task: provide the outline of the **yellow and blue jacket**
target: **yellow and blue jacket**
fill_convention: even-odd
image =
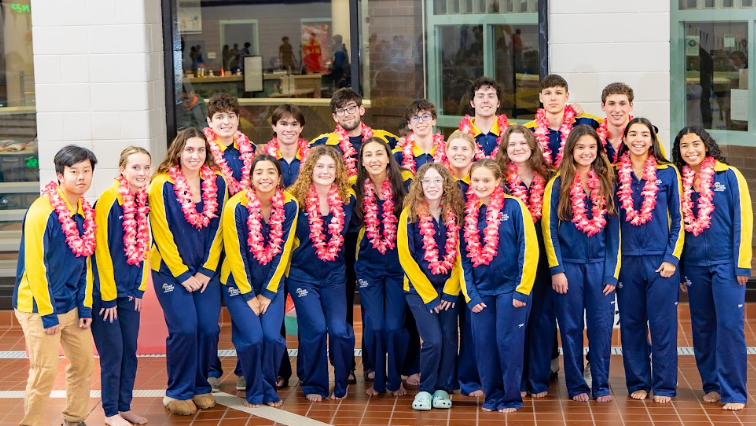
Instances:
[[[290,163],[285,160],[278,150],[275,156],[281,166],[282,172],[283,186],[287,188],[294,184],[298,178],[300,169],[302,164],[302,159],[298,151],[295,157]]]
[[[224,208],[222,231],[225,254],[221,271],[221,282],[227,286],[229,292],[238,291],[243,300],[247,301],[260,294],[272,300],[282,288],[280,284],[291,259],[291,254],[299,209],[297,201],[288,192],[284,192],[284,203],[283,244],[280,251],[269,263],[262,265],[255,258],[248,245],[249,231],[248,222],[249,212],[247,208],[249,201],[244,190],[230,198]],[[261,233],[264,239],[264,244],[268,244],[270,225],[261,219]]]
[[[710,227],[697,236],[690,233],[686,233],[682,255],[682,265],[707,266],[730,263],[734,263],[736,275],[750,276],[751,269],[752,247],[753,215],[750,195],[746,181],[741,173],[736,168],[717,161],[715,165],[715,173],[712,185],[714,210],[712,214]],[[695,190],[692,195],[692,200],[694,204],[693,213],[698,214],[697,203],[699,195]]]
[[[93,280],[90,257],[77,257],[69,248],[57,214],[47,196],[40,196],[31,206],[24,217],[22,235],[18,258],[16,281],[12,299],[12,306],[21,312],[36,313],[40,315],[45,329],[59,324],[57,315],[66,313],[77,307],[80,318],[91,318]],[[70,204],[59,188],[60,198],[65,201],[81,235],[84,231],[84,214],[80,201],[75,210]]]
[[[621,251],[623,255],[636,256],[663,256],[663,261],[673,263],[677,268],[685,240],[681,207],[681,182],[679,172],[673,164],[657,164],[656,183],[659,189],[656,195],[656,206],[653,211],[651,220],[640,226],[636,226],[626,221],[626,212],[624,208],[619,207],[621,239]],[[632,194],[634,209],[639,212],[644,198],[642,193],[646,180],[636,178],[635,173],[631,173],[632,179]],[[615,199],[619,199],[619,185]]]
[[[457,247],[457,256],[452,270],[447,273],[435,275],[431,272],[429,263],[425,258],[425,252],[423,244],[423,237],[420,233],[419,222],[409,222],[408,218],[409,212],[409,206],[401,212],[398,227],[398,239],[397,244],[400,263],[404,271],[404,291],[419,295],[430,311],[440,304],[442,300],[455,303],[459,297],[460,287],[460,278],[462,271],[459,253],[459,243]],[[434,219],[433,222],[435,233],[433,237],[439,252],[439,256],[444,256],[447,237],[446,236],[447,229],[443,220],[439,222]]]
[[[552,153],[552,158],[556,160],[557,154],[561,146],[562,138],[560,131],[549,128],[549,147]],[[584,114],[573,119],[573,126],[582,125],[588,125],[595,129],[599,127],[601,120],[600,118],[589,114]],[[534,132],[537,126],[536,121],[533,120],[523,125],[527,128]]]
[[[167,173],[158,174],[152,179],[149,192],[149,201],[151,209],[149,218],[153,236],[153,244],[151,252],[151,267],[153,271],[172,276],[178,281],[182,282],[199,272],[211,278],[215,276],[219,266],[222,249],[221,217],[223,208],[228,198],[228,194],[225,179],[220,172],[215,172],[219,207],[215,218],[210,220],[209,226],[198,229],[188,223],[175,194],[173,183]],[[202,200],[194,206],[198,212],[202,211],[204,204]]]
[[[416,173],[419,168],[425,164],[434,162],[434,158],[437,148],[434,144],[430,152],[425,152],[413,142],[408,140],[404,143],[413,143],[412,152],[413,150],[413,157],[415,161],[415,170],[411,170],[411,172]],[[398,147],[393,149],[392,153],[395,159],[400,166],[403,167],[404,161],[404,152],[403,148]]]
[[[547,184],[544,195],[543,215],[541,221],[544,240],[548,261],[552,276],[559,273],[564,273],[564,262],[573,263],[595,263],[604,262],[604,275],[603,279],[605,284],[616,285],[618,279],[620,267],[620,227],[618,215],[606,215],[606,226],[597,234],[590,237],[576,227],[571,220],[563,221],[559,220],[558,213],[559,196],[561,185],[561,177],[558,173]],[[585,200],[587,218],[591,218],[591,199],[586,195]]]
[[[466,202],[467,200],[467,193],[470,185],[471,179],[470,174],[467,175],[467,176],[461,179],[457,179],[457,182],[462,195],[464,201]]]
[[[224,158],[232,172],[233,176],[237,181],[241,179],[243,165],[244,165],[236,138],[234,138],[233,144],[226,146],[223,144],[216,141],[211,143],[215,143],[220,149]],[[252,152],[255,153],[257,149],[256,145],[250,141]]]
[[[534,283],[539,256],[538,242],[531,216],[526,206],[517,198],[505,194],[505,201],[499,215],[499,236],[498,253],[489,264],[474,267],[468,253],[464,236],[464,226],[460,231],[460,250],[463,273],[461,277],[461,288],[470,308],[482,302],[481,296],[493,296],[513,292],[513,298],[526,303]],[[478,228],[482,246],[486,244],[483,240],[484,231],[487,225],[486,220],[487,205],[481,205],[478,217]]]
[[[541,227],[541,222],[542,218],[534,222],[535,231],[537,236],[539,245],[539,249],[544,249],[543,233]],[[526,190],[527,196],[530,197],[531,187],[528,187],[525,183],[521,181],[519,186]],[[504,189],[506,193],[511,195],[511,191],[507,183],[503,178],[503,183]],[[546,255],[544,254],[540,257],[542,258]],[[527,211],[530,212],[530,210]]]
[[[499,129],[498,119],[494,121],[494,123],[488,133],[483,133],[475,124],[475,119],[473,118],[469,121],[471,121],[473,136],[478,147],[483,151],[486,156],[490,156],[499,144],[499,139],[505,129]]]
[[[310,228],[307,210],[301,205],[296,226],[294,245],[291,257],[291,265],[286,277],[299,281],[314,283],[340,283],[345,281],[345,249],[344,244],[341,245],[338,256],[335,260],[326,262],[317,257],[317,252],[310,238]],[[355,200],[354,191],[350,189],[350,198],[348,204],[343,205],[345,223],[341,232],[342,236],[346,235],[353,212]],[[327,216],[322,216],[326,245],[330,240],[329,225],[333,215],[329,212]]]
[[[97,224],[96,239],[97,243],[92,262],[94,278],[94,296],[101,298],[103,308],[110,308],[116,306],[118,297],[129,297],[142,298],[146,287],[148,270],[145,262],[135,265],[128,264],[125,254],[123,222],[123,200],[119,193],[119,183],[116,179],[113,184],[101,194],[95,205],[95,219]]]
[[[311,141],[309,146],[312,147],[320,145],[324,145],[331,146],[341,151],[339,144],[339,137],[335,132],[322,134]],[[384,130],[372,129],[373,136],[383,139],[388,144],[392,150],[395,148],[398,141],[398,136]],[[357,157],[358,156],[363,142],[362,134],[357,136],[350,136],[349,139],[356,152]]]

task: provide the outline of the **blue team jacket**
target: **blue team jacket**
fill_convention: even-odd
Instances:
[[[233,176],[237,181],[241,179],[244,162],[241,156],[240,150],[235,137],[233,144],[226,146],[215,141],[208,142],[217,144],[221,151],[223,156],[232,172]],[[253,154],[254,154],[257,148],[255,144],[250,141]]]
[[[557,154],[561,146],[562,138],[560,130],[549,129],[549,147],[552,153],[552,158],[556,160]],[[595,116],[587,114],[584,114],[575,118],[573,122],[573,127],[579,125],[588,125],[595,129],[599,127],[601,120]],[[523,125],[532,131],[535,131],[537,125],[535,119]]]

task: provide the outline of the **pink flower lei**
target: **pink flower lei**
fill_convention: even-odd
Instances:
[[[324,261],[332,261],[337,258],[344,239],[341,233],[345,225],[345,216],[343,208],[343,203],[338,193],[338,187],[332,184],[327,197],[329,209],[332,216],[328,229],[331,238],[326,245],[325,240],[324,226],[320,211],[319,196],[313,184],[311,187],[305,203],[310,229],[310,238],[316,250],[318,258]]]
[[[520,199],[528,208],[534,223],[542,217],[543,199],[545,188],[545,181],[540,174],[535,173],[531,182],[530,189],[530,194],[528,197],[528,190],[523,187],[521,178],[518,173],[518,168],[514,163],[510,161],[506,173],[507,185],[511,195]]]
[[[600,127],[596,130],[603,145],[606,149],[608,142],[609,144],[609,139],[610,133],[608,129],[608,117],[600,123]],[[617,158],[618,149],[615,153],[614,158],[609,158],[612,163],[616,162]],[[629,117],[629,121],[632,121],[633,117],[631,114]],[[624,134],[624,127],[621,131],[622,134]]]
[[[563,123],[560,127],[561,139],[560,147],[555,161],[552,160],[552,152],[549,146],[549,123],[546,114],[545,109],[542,108],[538,109],[535,120],[536,122],[536,128],[534,131],[534,135],[539,142],[543,151],[544,157],[547,163],[551,165],[553,161],[553,165],[556,169],[561,162],[563,153],[564,146],[568,136],[572,129],[575,116],[575,110],[570,106],[565,106],[563,114]]]
[[[267,154],[272,156],[276,158],[280,158],[280,143],[276,136],[270,141],[268,142],[265,149]],[[301,138],[297,140],[297,151],[301,161],[303,164],[309,154],[310,150],[308,146],[308,141]]]
[[[66,237],[66,242],[76,257],[86,256],[91,256],[94,252],[96,244],[96,239],[95,234],[97,227],[94,216],[96,215],[90,204],[82,197],[80,200],[84,216],[84,236],[80,235],[76,222],[72,217],[66,201],[62,199],[58,191],[59,184],[51,180],[40,193],[48,198],[50,203],[56,212],[63,231]]]
[[[406,140],[403,146],[403,158],[402,167],[412,171],[413,175],[416,171],[416,163],[413,148],[416,145],[414,132]],[[446,145],[443,136],[440,132],[433,135],[433,145],[437,149],[433,156],[433,161],[448,167],[448,159],[446,155]]]
[[[457,245],[460,227],[456,221],[456,216],[451,208],[445,216],[446,235],[445,252],[443,258],[439,258],[439,252],[435,238],[434,239],[435,231],[432,215],[428,212],[426,205],[426,209],[418,212],[419,222],[419,231],[422,237],[424,252],[424,259],[429,262],[429,267],[432,275],[447,274],[451,272],[457,253]]]
[[[481,248],[478,226],[478,218],[480,207],[479,199],[470,185],[467,194],[467,200],[465,211],[465,217],[464,236],[467,247],[467,257],[471,259],[474,267],[482,265],[488,265],[498,253],[498,246],[500,218],[500,212],[504,205],[504,190],[500,187],[496,188],[490,198],[486,214],[486,227],[484,230],[484,236],[485,246]]]
[[[497,122],[499,129],[499,136],[497,139],[497,145],[492,152],[490,156],[486,156],[480,145],[476,142],[475,160],[479,160],[485,158],[495,158],[498,151],[501,140],[501,136],[509,125],[507,116],[504,114],[497,115]],[[467,133],[474,137],[475,137],[475,133],[473,130],[473,125],[469,115],[465,115],[465,116],[459,125],[459,131]]]
[[[390,181],[387,176],[381,186],[381,194],[384,201],[382,210],[383,218],[381,222],[378,219],[378,209],[375,191],[375,185],[370,178],[366,179],[363,186],[364,190],[364,218],[366,233],[373,248],[377,250],[382,254],[386,254],[387,251],[395,249],[396,245],[397,226],[398,220],[394,213],[395,204]],[[383,238],[380,234],[380,223],[383,224]]]
[[[199,229],[208,226],[211,219],[217,217],[217,213],[218,207],[216,177],[214,172],[208,167],[203,165],[200,171],[202,181],[201,195],[204,204],[203,213],[198,213],[195,204],[192,200],[192,195],[189,186],[183,173],[179,167],[173,167],[168,170],[168,175],[174,183],[174,191],[187,221],[191,225]]]
[[[341,126],[338,124],[333,132],[339,136],[339,146],[342,151],[347,171],[349,177],[357,175],[357,156],[358,154],[349,140],[348,132]],[[372,137],[373,137],[373,132],[371,128],[361,123],[360,124],[363,141]]]
[[[622,207],[626,213],[626,221],[631,222],[632,225],[639,226],[644,224],[651,220],[654,209],[656,205],[656,196],[658,192],[658,187],[656,184],[656,177],[657,163],[655,158],[650,153],[644,164],[643,179],[646,181],[642,192],[643,198],[640,213],[634,209],[634,202],[632,196],[632,174],[633,172],[632,163],[627,152],[620,159],[618,170],[619,186],[618,197]]]
[[[128,265],[139,265],[145,258],[149,243],[149,230],[147,217],[150,209],[147,203],[148,195],[146,186],[141,188],[135,194],[131,192],[130,187],[125,177],[121,175],[115,179],[119,182],[118,192],[123,202],[123,219],[122,224],[124,232],[123,241],[125,254]]]
[[[700,165],[699,178],[699,183],[700,195],[698,201],[698,218],[693,213],[693,208],[692,193],[694,189],[694,181],[696,173],[687,165],[684,166],[682,172],[683,176],[682,181],[683,185],[682,208],[685,231],[690,232],[697,236],[710,227],[711,221],[711,216],[714,211],[712,184],[714,180],[716,160],[712,157],[706,157]]]
[[[262,233],[262,205],[253,188],[246,189],[246,196],[249,201],[246,206],[249,214],[247,220],[248,233],[249,233],[247,242],[254,257],[260,265],[266,265],[277,255],[282,252],[283,242],[283,224],[285,219],[284,208],[284,194],[279,188],[271,199],[272,206],[269,220],[270,230],[268,235],[269,239],[267,248],[265,247],[264,240]]]
[[[217,136],[211,127],[205,127],[203,131],[207,139],[210,150],[214,160],[219,167],[227,182],[229,194],[233,195],[245,189],[249,186],[251,167],[254,157],[254,151],[250,142],[246,135],[239,131],[235,133],[234,138],[239,147],[240,154],[243,161],[243,165],[241,173],[241,178],[238,182],[233,176],[233,172],[225,159],[217,141]]]
[[[590,237],[598,233],[605,227],[606,223],[605,215],[607,212],[605,199],[600,195],[600,180],[592,167],[589,173],[588,186],[590,190],[590,197],[592,205],[592,218],[589,220],[586,215],[586,210],[584,201],[585,195],[581,180],[581,174],[577,172],[570,189],[571,207],[573,217],[572,221],[578,229]]]

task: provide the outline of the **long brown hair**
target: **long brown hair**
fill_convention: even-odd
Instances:
[[[624,129],[622,142],[618,151],[617,156],[618,160],[626,151],[627,153],[629,149],[625,143],[628,134],[632,125],[637,124],[644,125],[649,131],[651,136],[652,144],[651,148],[649,150],[649,155],[654,156],[658,164],[668,164],[669,162],[664,156],[662,151],[660,142],[658,138],[658,133],[657,129],[648,119],[641,117],[636,117],[631,120]]]
[[[312,184],[312,177],[316,163],[323,156],[328,156],[334,160],[336,169],[334,182],[337,186],[339,195],[345,205],[350,203],[350,197],[349,193],[350,189],[347,172],[343,158],[340,152],[333,147],[321,145],[312,149],[303,164],[297,181],[288,190],[297,200],[301,209],[307,208],[305,202]]]
[[[175,166],[181,167],[180,162],[182,153],[188,140],[192,138],[201,138],[205,143],[206,157],[203,165],[210,167],[213,170],[217,170],[217,166],[214,161],[208,142],[203,133],[195,127],[190,127],[179,131],[176,137],[169,147],[165,158],[156,169],[155,174],[167,173],[169,169]]]
[[[409,222],[417,222],[419,212],[427,211],[428,205],[426,201],[422,185],[422,181],[428,170],[434,169],[440,174],[443,179],[443,193],[441,201],[442,209],[442,217],[446,216],[450,210],[455,214],[457,224],[461,225],[464,213],[464,201],[456,180],[449,170],[439,163],[426,163],[418,169],[417,173],[409,189],[409,193],[404,199],[404,207],[409,207],[408,218]]]
[[[587,125],[578,125],[573,128],[568,137],[564,147],[563,157],[558,169],[561,179],[558,209],[558,218],[563,221],[569,221],[572,213],[571,208],[571,198],[570,189],[577,173],[577,167],[574,158],[575,145],[584,136],[590,136],[596,141],[597,153],[592,165],[600,181],[600,194],[605,200],[608,214],[612,215],[616,214],[613,188],[614,172],[603,145],[594,129]]]
[[[510,160],[507,151],[509,140],[512,134],[517,133],[522,134],[525,138],[527,143],[531,150],[531,155],[527,162],[531,170],[539,175],[544,181],[548,181],[549,177],[549,170],[543,156],[543,152],[532,131],[520,124],[510,124],[501,136],[501,141],[495,159],[504,174],[507,171]]]
[[[403,202],[406,192],[404,185],[402,169],[392,154],[389,145],[383,140],[375,136],[364,141],[360,150],[357,166],[358,173],[355,187],[356,199],[354,213],[361,225],[364,219],[364,208],[363,204],[364,192],[364,184],[366,180],[370,178],[368,173],[363,164],[363,152],[365,147],[371,143],[378,143],[385,151],[388,162],[386,171],[387,173],[387,178],[390,182],[393,198],[395,204],[394,211],[394,215],[398,218],[401,213]],[[380,192],[380,187],[375,189]]]

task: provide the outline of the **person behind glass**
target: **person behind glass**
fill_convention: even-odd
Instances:
[[[616,194],[620,220],[622,266],[617,287],[624,366],[627,387],[632,399],[645,399],[652,390],[656,403],[667,403],[676,395],[677,377],[677,315],[679,271],[678,266],[684,242],[684,230],[682,224],[679,172],[664,158],[654,125],[646,118],[633,118],[625,128],[616,164],[618,185]],[[649,331],[653,345],[649,345]]]
[[[362,122],[362,118],[366,112],[360,95],[350,88],[343,88],[336,91],[330,101],[333,121],[337,124],[334,132],[320,135],[311,141],[310,148],[321,145],[332,146],[340,152],[345,163],[347,173],[350,178],[357,175],[357,164],[361,147],[364,141],[372,137],[377,137],[387,142],[392,149],[397,145],[398,137],[383,130],[373,129],[367,126]],[[346,274],[347,314],[347,322],[353,326],[353,308],[356,282],[355,265],[358,228],[357,223],[348,223],[348,228],[344,243],[346,251]],[[373,369],[369,356],[363,353],[363,364],[366,380],[372,380],[369,375]],[[355,362],[353,354],[349,380],[350,384],[357,383],[354,374]]]
[[[153,286],[165,317],[168,330],[166,353],[168,385],[163,403],[174,414],[191,415],[198,409],[213,408],[215,402],[207,379],[211,361],[217,354],[219,330],[218,323],[221,298],[217,273],[222,249],[221,219],[222,209],[228,197],[226,182],[222,174],[216,171],[212,156],[208,155],[209,144],[197,128],[189,128],[179,132],[169,148],[166,157],[158,167],[150,185],[149,200],[151,211],[149,220],[154,240],[150,256]]]
[[[525,331],[530,303],[530,295],[536,273],[539,254],[538,243],[533,222],[527,207],[518,199],[505,194],[501,185],[503,176],[497,163],[490,159],[481,159],[471,167],[471,183],[466,202],[464,225],[460,232],[460,249],[463,272],[461,279],[461,288],[471,312],[471,321],[477,365],[485,398],[481,410],[487,411],[514,412],[523,406],[520,388],[523,365]],[[495,343],[491,341],[495,335]]]
[[[330,399],[343,399],[347,393],[347,382],[354,351],[354,335],[352,327],[346,320],[348,308],[346,293],[345,256],[344,236],[353,212],[355,199],[341,155],[335,148],[319,146],[312,150],[301,170],[299,179],[290,189],[299,204],[300,208],[290,269],[287,275],[286,284],[295,304],[299,329],[299,353],[304,373],[301,385],[307,399],[316,403],[329,396],[328,358],[334,367],[334,387]],[[328,351],[326,347],[326,337],[329,343]]]
[[[228,94],[221,92],[212,96],[208,104],[206,121],[208,126],[202,130],[208,142],[209,153],[227,183],[230,197],[244,190],[249,186],[252,161],[257,147],[239,129],[240,106],[236,98]],[[216,354],[212,356],[208,380],[214,391],[220,391],[220,378],[223,374],[220,358]],[[238,357],[234,372],[237,377],[236,390],[244,390],[246,386]],[[234,45],[237,50],[239,45]]]
[[[499,145],[499,141],[503,132],[509,124],[506,114],[497,115],[503,95],[502,89],[496,80],[489,77],[481,76],[475,80],[469,88],[467,94],[474,117],[465,116],[459,124],[459,131],[470,134],[475,140],[476,144],[475,159],[494,158]]]
[[[631,114],[633,109],[634,93],[633,89],[625,83],[617,82],[608,85],[602,90],[601,97],[601,108],[606,114],[606,118],[602,120],[600,126],[596,129],[606,150],[608,158],[613,164],[617,162],[618,158],[617,153],[623,145],[623,136],[628,123],[634,118]]]
[[[360,230],[357,242],[357,256],[355,271],[359,284],[360,300],[362,307],[364,338],[363,352],[370,352],[369,357],[375,364],[374,384],[365,391],[369,395],[374,396],[389,390],[396,396],[406,395],[406,391],[402,385],[401,372],[408,348],[409,335],[404,327],[406,306],[402,286],[403,271],[399,261],[396,245],[398,219],[406,192],[405,186],[411,182],[412,173],[401,168],[391,156],[388,144],[381,139],[374,137],[365,141],[362,145],[355,188],[356,199],[355,214]]]
[[[420,354],[420,384],[412,406],[417,410],[428,410],[432,407],[439,408],[450,408],[452,403],[449,395],[455,387],[454,368],[457,355],[457,315],[455,304],[459,296],[459,276],[461,272],[458,241],[460,225],[463,217],[462,198],[453,176],[442,164],[428,163],[420,168],[404,202],[405,206],[399,219],[398,244],[399,258],[405,274],[404,285],[407,303],[415,318],[422,343]]]
[[[274,157],[263,154],[256,157],[252,165],[251,187],[231,197],[224,208],[223,225],[224,257],[220,280],[225,286],[223,296],[232,318],[232,339],[244,374],[246,387],[245,406],[258,407],[263,403],[277,408],[283,404],[277,393],[277,373],[286,348],[285,336],[281,335],[285,301],[282,282],[284,274],[289,264],[299,210],[297,202],[289,193],[283,191],[281,169],[279,164]]]
[[[415,173],[418,168],[429,162],[445,162],[445,145],[443,136],[440,132],[433,135],[433,129],[436,124],[437,115],[435,106],[430,102],[424,99],[420,99],[412,102],[405,111],[405,118],[408,127],[412,132],[406,137],[402,146],[394,149],[393,156],[402,167]]]
[[[288,188],[297,180],[302,162],[306,159],[309,152],[308,141],[300,137],[305,125],[305,117],[300,108],[292,104],[282,104],[275,109],[271,117],[271,124],[274,135],[273,139],[266,144],[264,148],[265,153],[277,159],[281,167],[283,187]]]
[[[151,156],[145,148],[131,146],[121,152],[119,162],[119,173],[112,185],[101,194],[95,205],[96,239],[97,243],[92,263],[94,276],[93,309],[96,314],[93,318],[92,333],[100,358],[102,402],[106,424],[112,426],[129,426],[129,422],[137,424],[147,424],[147,419],[131,411],[131,402],[137,367],[137,342],[143,297],[149,271],[146,261],[150,244],[148,217],[149,210],[147,188],[151,172]]]
[[[686,232],[681,261],[681,289],[688,292],[695,357],[705,393],[703,400],[708,403],[722,402],[724,410],[742,410],[748,398],[746,384],[747,361],[744,322],[746,284],[751,272],[753,217],[748,185],[739,170],[727,164],[716,141],[703,128],[695,126],[682,129],[676,136],[672,153],[674,163],[682,172],[682,205],[684,228]]]
[[[552,287],[555,292],[554,301],[564,355],[565,376],[569,397],[576,401],[589,401],[589,390],[599,403],[613,400],[608,384],[608,378],[615,303],[614,289],[617,283],[620,265],[619,258],[620,228],[614,200],[613,171],[596,131],[588,125],[578,125],[573,128],[564,147],[564,161],[546,187],[541,225],[552,278]],[[583,325],[587,325],[591,360],[592,382],[590,389],[583,377]]]
[[[506,192],[522,201],[528,209],[533,220],[538,241],[539,253],[545,253],[541,222],[545,186],[550,176],[540,146],[530,130],[519,124],[512,124],[504,132],[501,139],[501,146],[495,159],[504,173],[504,185]],[[553,294],[551,288],[551,277],[546,256],[542,255],[539,260],[531,298],[530,314],[526,328],[524,366],[520,390],[524,397],[528,393],[535,398],[545,397],[548,393],[554,338],[556,334],[556,318],[554,310]]]
[[[204,99],[197,95],[191,83],[187,82],[182,85],[181,99],[182,99],[181,107],[176,107],[178,130],[189,127],[200,126],[204,126],[206,120],[208,107]]]
[[[49,397],[58,374],[59,350],[61,344],[69,364],[66,370],[66,406],[63,412],[63,426],[83,425],[89,411],[91,375],[94,365],[90,327],[92,319],[92,274],[90,258],[95,248],[95,212],[83,196],[90,187],[97,159],[89,149],[68,144],[55,154],[54,161],[57,180],[47,184],[24,216],[15,285],[12,298],[14,311],[23,331],[31,362],[23,405],[24,415],[19,425],[43,425]]]

